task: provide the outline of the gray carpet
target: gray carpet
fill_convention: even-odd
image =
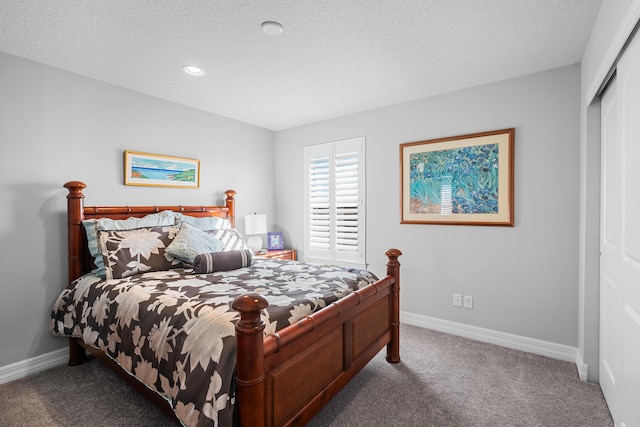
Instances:
[[[311,421],[310,426],[544,426],[614,426],[599,386],[579,380],[574,364],[403,324],[401,330],[401,364],[393,365],[386,363],[383,351]],[[0,386],[0,426],[171,426],[175,424],[122,380],[95,360],[78,367],[59,367]]]

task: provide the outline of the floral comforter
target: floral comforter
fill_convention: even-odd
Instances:
[[[82,338],[86,344],[99,348],[129,372],[168,400],[182,423],[187,426],[229,426],[233,423],[235,348],[235,324],[240,315],[230,307],[234,299],[246,292],[260,292],[270,303],[263,316],[266,326],[265,333],[272,333],[285,327],[377,279],[372,273],[361,270],[298,262],[255,258],[250,267],[230,271],[196,275],[188,268],[147,273],[117,280],[103,280],[91,274],[80,277],[62,292],[53,308],[50,329],[54,335]]]

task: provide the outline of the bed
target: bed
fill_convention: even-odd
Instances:
[[[386,345],[386,360],[391,363],[399,363],[399,328],[400,250],[387,250],[386,276],[379,279],[368,272],[338,271],[326,266],[256,258],[237,269],[194,274],[203,255],[198,255],[195,265],[175,265],[130,273],[104,279],[95,278],[95,259],[90,250],[84,223],[100,219],[121,220],[143,218],[167,212],[191,219],[223,219],[235,230],[235,191],[227,190],[224,206],[84,206],[84,183],[72,180],[63,186],[68,189],[68,266],[70,287],[65,289],[54,306],[51,323],[52,333],[69,337],[69,366],[84,363],[88,352],[101,360],[183,425],[214,425],[263,426],[304,425],[364,367]],[[196,339],[174,333],[177,327],[165,327],[163,333],[158,327],[174,320],[166,313],[176,313],[174,300],[178,294],[190,303],[180,305],[177,312],[194,314],[196,305],[207,299],[223,302],[215,308],[198,308],[199,313],[212,313],[224,306],[222,317],[233,322],[231,328],[214,324],[204,327],[200,321],[194,331],[227,329],[223,346],[201,340],[196,344],[215,353],[220,366],[223,359],[232,358],[224,381],[204,370],[203,353],[191,353],[191,364],[177,359],[178,348],[193,347]],[[122,301],[117,311],[129,310],[125,320],[110,320],[111,311],[103,302],[63,307],[63,300],[76,302],[96,292],[112,292],[113,298],[103,295],[93,297],[95,301],[116,300],[126,293],[133,289],[148,311],[157,316],[152,335],[141,334],[143,309]],[[132,339],[137,343],[144,343],[158,364],[132,369],[130,360],[140,358],[142,345],[135,347],[135,354],[114,353],[112,348],[124,346],[121,341]],[[302,290],[307,302],[296,317],[297,308],[288,308],[289,319],[281,321],[280,301],[295,299],[278,287],[282,280],[288,290]],[[309,271],[332,278],[339,288],[319,295],[328,285],[318,283]],[[92,328],[82,332],[79,326],[70,324],[72,316],[85,319],[94,314]],[[125,338],[98,338],[99,329],[111,332],[121,327],[129,332]],[[203,286],[205,297],[188,293],[195,292],[194,281],[210,280],[211,275],[222,281]],[[176,228],[153,229],[178,241],[175,235],[188,226]],[[183,388],[192,393],[202,394],[177,403],[175,397]],[[159,375],[165,365],[172,365],[173,375]],[[208,403],[195,409],[189,399],[199,399]],[[231,388],[225,394],[220,393],[220,382]],[[220,415],[224,406],[231,408],[232,415]],[[101,236],[107,242],[106,235],[118,238],[120,234],[103,232]],[[233,250],[224,256],[242,254],[243,250]],[[192,371],[192,376],[185,380],[184,375]],[[221,288],[231,289],[223,295]]]

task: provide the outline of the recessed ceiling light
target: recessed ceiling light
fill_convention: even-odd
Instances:
[[[276,36],[282,34],[283,30],[283,26],[279,23],[274,21],[266,21],[261,24],[261,27],[264,33],[271,36]]]
[[[184,65],[182,68],[184,72],[190,75],[197,76],[201,76],[205,74],[204,72],[205,71],[200,68],[196,66],[192,65]]]

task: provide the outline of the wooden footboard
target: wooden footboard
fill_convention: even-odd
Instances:
[[[237,347],[237,365],[236,370],[238,419],[240,426],[266,426],[305,425],[334,396],[386,345],[387,349],[387,360],[391,363],[400,363],[399,346],[399,265],[398,258],[402,253],[396,249],[391,249],[386,252],[388,259],[386,277],[348,296],[280,331],[263,338],[264,323],[259,314],[269,304],[260,294],[247,294],[234,301],[233,308],[241,312],[241,319],[236,325]]]

